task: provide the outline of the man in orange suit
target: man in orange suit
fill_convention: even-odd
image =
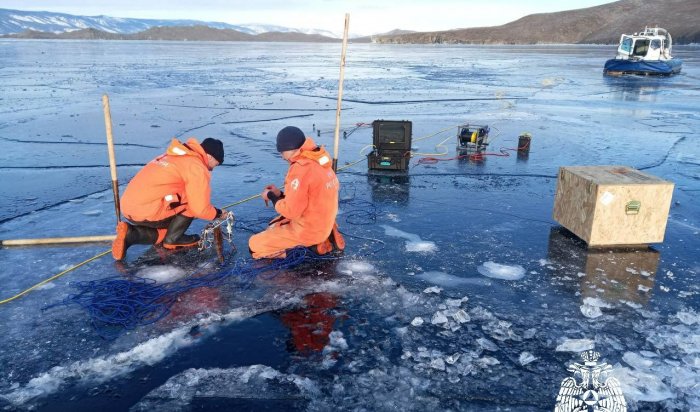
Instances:
[[[280,216],[272,221],[268,229],[249,238],[249,247],[253,258],[282,258],[286,256],[285,250],[298,246],[310,247],[315,246],[316,252],[322,254],[327,253],[333,249],[332,241],[338,249],[344,249],[344,242],[335,223],[338,210],[338,202],[339,182],[333,169],[331,155],[322,147],[316,145],[312,138],[308,137],[297,127],[289,126],[282,129],[277,136],[277,150],[290,165],[286,178],[283,192],[274,185],[267,185],[261,195],[266,204],[270,201]]]
[[[165,249],[174,249],[195,246],[199,241],[199,236],[184,234],[195,217],[208,220],[226,217],[227,211],[215,208],[210,201],[211,189],[210,185],[211,171],[224,161],[223,143],[218,139],[207,138],[201,144],[194,138],[190,138],[185,144],[174,138],[165,153],[150,162],[133,177],[120,200],[122,214],[132,223],[120,222],[117,226],[117,235],[112,246],[113,257],[117,260],[124,259],[127,248],[134,244],[162,244]]]

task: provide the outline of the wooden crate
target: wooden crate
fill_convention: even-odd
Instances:
[[[558,177],[553,214],[555,220],[582,239],[590,246],[605,246],[638,245],[663,242],[674,184],[656,177],[625,166],[573,166],[560,168]]]

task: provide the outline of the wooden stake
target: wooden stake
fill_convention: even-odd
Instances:
[[[339,144],[340,118],[342,105],[342,101],[344,77],[344,72],[348,39],[349,19],[349,14],[345,13],[345,19],[344,32],[342,46],[340,69],[339,86],[338,93],[334,139],[334,156],[332,165],[334,171],[337,171],[338,152]]]
[[[0,240],[0,246],[4,247],[11,246],[25,246],[46,245],[57,244],[80,243],[103,242],[108,242],[113,240],[117,236],[113,235],[105,235],[103,236],[94,236],[72,237],[50,238],[26,239],[20,239]]]
[[[116,218],[117,216],[117,222],[121,222],[121,216],[119,200],[119,191],[116,166],[114,147],[113,140],[111,115],[108,95],[104,94],[102,99],[104,112],[106,133],[107,138],[108,150],[110,165],[110,169],[114,199]]]

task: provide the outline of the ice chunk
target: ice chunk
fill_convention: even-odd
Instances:
[[[596,318],[603,315],[600,308],[611,308],[612,306],[598,298],[592,297],[587,297],[583,299],[584,303],[580,308],[581,312],[585,317],[591,318]]]
[[[500,364],[499,360],[495,358],[487,356],[484,357],[479,359],[477,359],[476,363],[480,365],[481,367],[485,367],[494,366]]]
[[[637,402],[641,401],[648,402],[657,402],[674,397],[673,393],[669,389],[661,380],[661,378],[651,373],[642,372],[638,370],[634,370],[616,365],[610,373],[611,377],[615,378],[619,381],[621,390],[626,399]]]
[[[468,297],[464,297],[460,299],[447,299],[446,298],[445,303],[448,307],[457,308],[461,307],[462,304],[468,301]]]
[[[431,322],[431,323],[435,325],[447,323],[448,319],[442,311],[437,311],[433,316]]]
[[[137,272],[136,276],[143,278],[154,280],[158,283],[163,283],[172,282],[184,278],[188,273],[182,268],[170,265],[164,265],[162,266],[150,266]]]
[[[476,340],[478,345],[483,349],[490,351],[498,351],[499,349],[497,345],[493,342],[485,338],[479,338]]]
[[[462,355],[459,353],[454,353],[453,355],[447,356],[444,361],[451,365],[455,364],[460,357]]]
[[[599,307],[591,306],[587,305],[583,304],[585,305],[581,305],[580,310],[582,314],[588,318],[594,319],[595,318],[602,316],[602,312]]]
[[[522,366],[524,366],[534,361],[539,358],[535,357],[532,353],[525,351],[521,353],[519,357],[519,361]]]
[[[593,349],[595,345],[594,341],[590,339],[569,339],[567,338],[560,344],[556,347],[555,351],[560,352],[584,352],[582,351]]]
[[[422,317],[416,317],[411,321],[411,325],[417,327],[417,326],[421,326],[424,322],[424,321]]]
[[[228,369],[189,369],[168,379],[166,383],[152,391],[129,410],[136,411],[159,411],[188,410],[192,408],[191,403],[195,397],[200,398],[256,399],[274,399],[301,400],[305,398],[311,398],[319,392],[317,384],[309,379],[294,374],[284,374],[268,366],[260,365],[253,365]]]
[[[339,272],[347,275],[351,275],[355,273],[370,273],[376,271],[373,265],[367,262],[358,260],[353,260],[345,261],[345,260],[340,262],[338,266],[338,270]]]
[[[437,247],[435,243],[431,241],[418,241],[416,242],[410,241],[406,243],[406,251],[411,252],[416,252],[429,253],[437,251]]]
[[[479,278],[464,278],[437,271],[429,271],[417,275],[417,277],[433,284],[434,284],[449,288],[456,288],[465,285],[490,286],[491,282],[485,279]]]
[[[700,315],[692,310],[680,310],[675,316],[680,322],[686,325],[693,325],[700,322]]]
[[[470,317],[464,310],[460,309],[455,312],[451,314],[452,318],[456,321],[460,323],[465,323],[470,321]]]
[[[348,345],[345,339],[344,338],[343,332],[339,331],[332,331],[329,335],[330,340],[329,344],[335,348],[337,349],[344,350],[348,349]]]
[[[429,287],[423,290],[423,293],[430,294],[440,294],[442,290],[441,288],[433,286],[434,287]]]
[[[387,236],[403,238],[407,240],[405,247],[408,252],[422,252],[424,253],[437,251],[437,247],[435,243],[430,241],[423,241],[418,235],[404,232],[387,225],[382,225]]]
[[[652,367],[654,362],[652,360],[645,358],[640,355],[633,352],[626,352],[622,358],[627,364],[631,366],[635,369],[648,369]]]
[[[490,278],[506,280],[518,280],[523,278],[525,274],[525,269],[519,265],[504,265],[490,261],[488,261],[477,267],[478,272],[483,275]]]
[[[441,358],[434,358],[430,363],[430,367],[434,369],[444,371],[445,369],[445,363],[443,359]]]

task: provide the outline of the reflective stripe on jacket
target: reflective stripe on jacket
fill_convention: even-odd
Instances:
[[[182,213],[188,216],[211,220],[216,217],[216,211],[210,202],[211,189],[207,155],[196,139],[190,138],[185,145],[174,138],[165,154],[161,155],[144,166],[129,183],[120,201],[121,209],[123,213],[128,219],[136,222],[143,221],[160,221],[176,214]]]

